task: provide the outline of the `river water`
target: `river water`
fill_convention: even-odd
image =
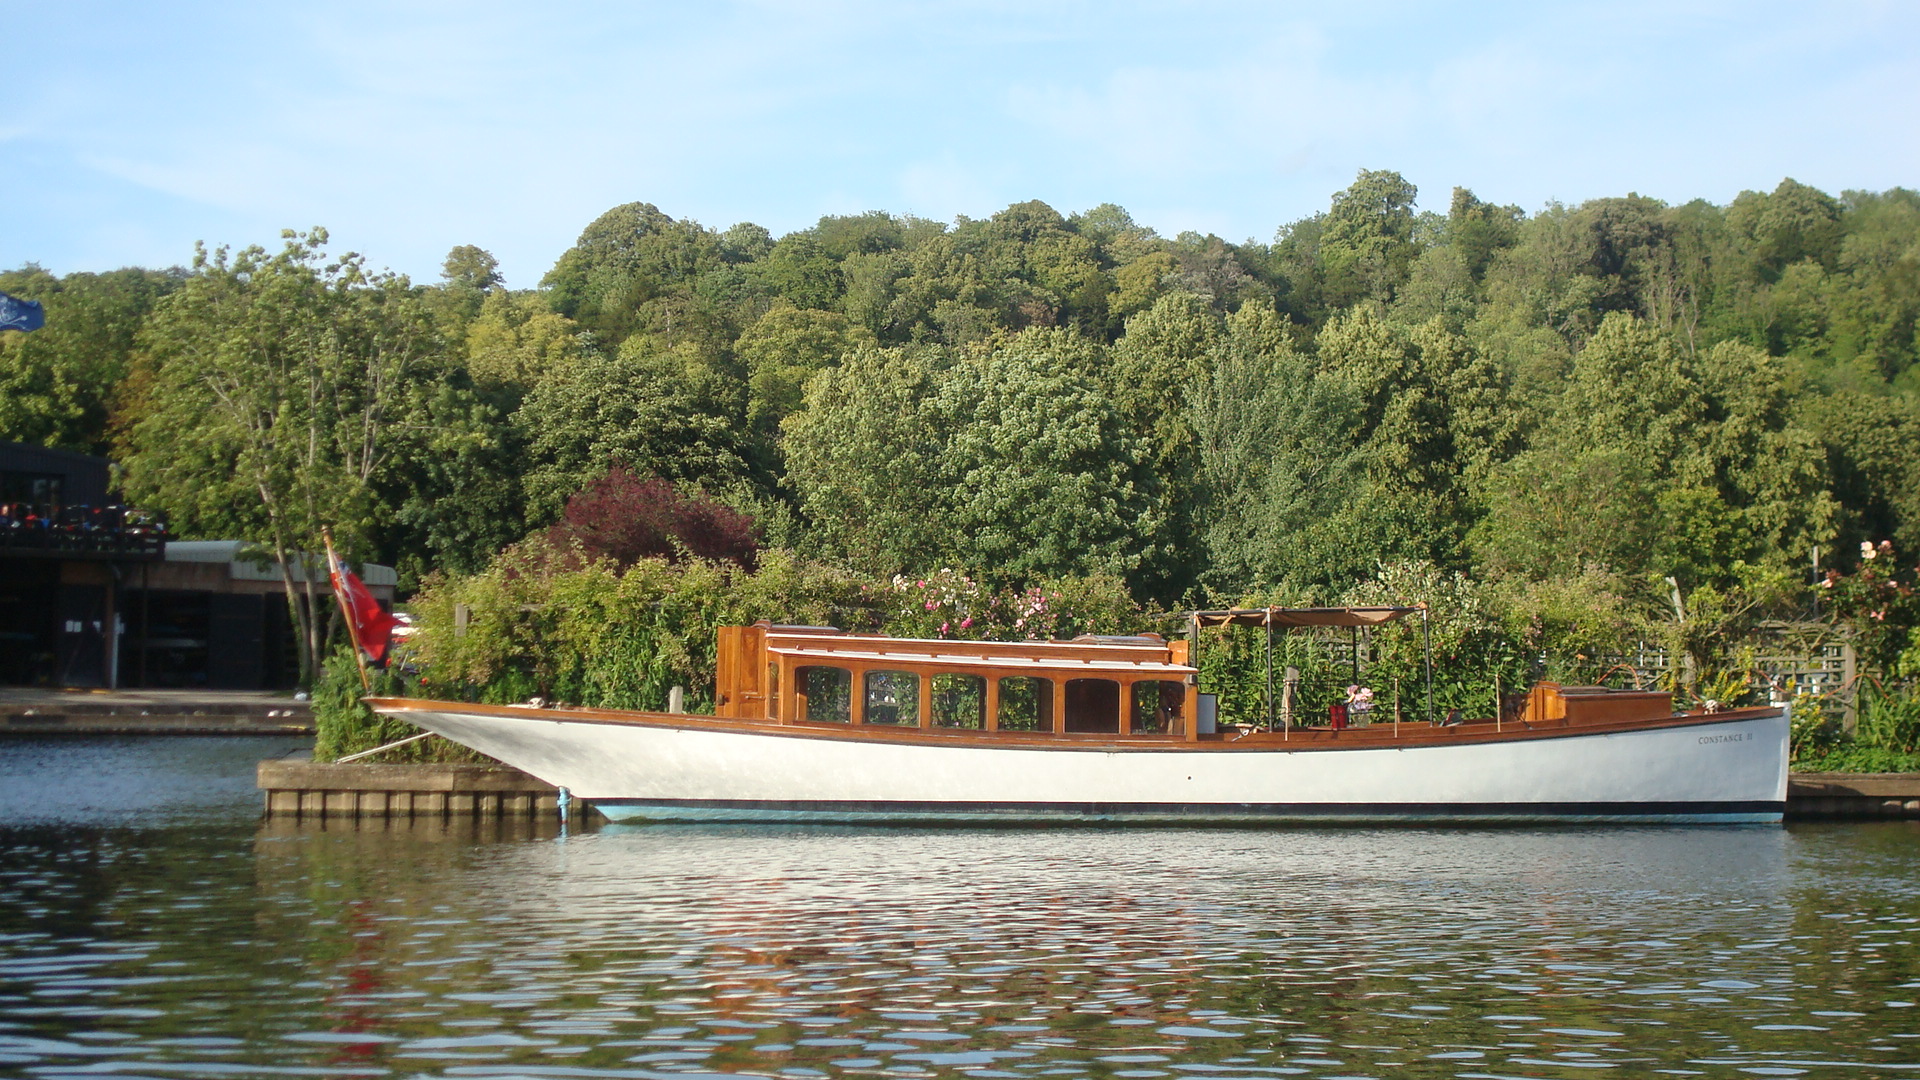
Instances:
[[[263,827],[250,771],[257,758],[288,749],[267,739],[0,740],[0,1077],[1181,1077],[1920,1077],[1920,829],[1903,823],[1769,827],[1193,831],[612,827],[560,837],[551,829]]]

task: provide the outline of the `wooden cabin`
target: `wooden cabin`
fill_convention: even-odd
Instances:
[[[779,626],[761,622],[752,626],[719,628],[715,715],[783,724],[924,729],[929,731],[1049,733],[1064,736],[1127,736],[1192,741],[1199,737],[1197,669],[1189,664],[1189,643],[1149,634],[1120,637],[1085,636],[1068,642],[1008,642],[904,639],[845,633],[830,627]]]
[[[1200,695],[1189,642],[1149,634],[1019,642],[905,639],[868,634],[846,634],[834,628],[761,623],[719,628],[715,717],[784,725],[976,735],[983,733],[1197,742],[1217,739],[1209,695]],[[1522,706],[1502,710],[1506,716],[1435,731],[1423,722],[1402,734],[1400,723],[1342,731],[1295,725],[1288,731],[1240,728],[1235,741],[1247,739],[1448,740],[1518,722],[1522,730],[1615,725],[1671,716],[1671,693],[1543,684],[1534,687]]]
[[[1540,682],[1530,691],[1525,708],[1525,721],[1529,724],[1566,727],[1615,723],[1672,715],[1672,693],[1667,691],[1615,690],[1600,686],[1565,686],[1550,682]]]

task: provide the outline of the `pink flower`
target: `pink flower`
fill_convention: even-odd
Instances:
[[[970,616],[963,619],[960,625],[963,629],[972,627],[973,621]]]
[[[944,636],[950,631],[950,622],[943,622],[939,628],[939,633]]]
[[[937,605],[935,601],[930,600],[925,602],[924,609],[928,611],[932,611],[936,609]]]

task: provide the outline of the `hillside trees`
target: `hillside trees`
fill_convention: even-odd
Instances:
[[[524,482],[530,525],[544,525],[557,515],[568,497],[618,463],[637,473],[708,488],[716,492],[752,493],[766,490],[772,482],[767,460],[757,455],[745,429],[746,387],[695,344],[664,346],[649,335],[635,335],[617,350],[588,353],[568,376],[543,381],[530,392],[515,418],[527,440]]]
[[[1349,524],[1348,510],[1364,503],[1367,470],[1357,433],[1364,407],[1363,395],[1343,377],[1317,371],[1312,358],[1296,351],[1273,309],[1248,305],[1228,319],[1225,334],[1216,344],[1209,373],[1195,393],[1194,416],[1206,583],[1223,598],[1283,585],[1299,591],[1369,564],[1370,556]]]
[[[1469,575],[1510,596],[1560,596],[1559,582],[1599,582],[1616,602],[1662,611],[1672,576],[1685,592],[1741,590],[1867,540],[1920,545],[1914,322],[1920,313],[1920,197],[1906,190],[1830,195],[1790,180],[1720,205],[1625,196],[1524,212],[1460,187],[1429,213],[1400,174],[1369,170],[1262,246],[1187,231],[1165,238],[1111,203],[1068,215],[1036,200],[948,224],[879,211],[831,216],[781,237],[748,222],[717,230],[637,201],[592,220],[537,289],[509,289],[491,255],[467,244],[450,251],[437,284],[413,285],[307,254],[208,256],[189,273],[9,274],[0,287],[48,299],[49,329],[0,337],[0,435],[95,451],[118,437],[132,494],[173,514],[179,535],[270,538],[269,516],[224,409],[216,365],[234,367],[275,412],[263,429],[333,431],[306,484],[355,552],[398,565],[408,585],[433,568],[476,569],[511,540],[550,527],[571,497],[618,466],[753,515],[762,541],[884,578],[947,566],[1001,583],[1032,575],[1120,572],[1140,599],[1171,603],[1251,593],[1332,598],[1386,561]],[[380,400],[372,458],[348,454],[342,434]],[[275,435],[284,475],[307,466]]]
[[[814,380],[806,408],[787,422],[788,473],[817,542],[867,572],[884,575],[947,565],[976,568],[1003,580],[1100,571],[1131,573],[1152,561],[1165,537],[1144,447],[1107,400],[1092,372],[1100,347],[1065,331],[1029,331],[996,347],[961,350],[957,356],[929,350],[863,350]]]

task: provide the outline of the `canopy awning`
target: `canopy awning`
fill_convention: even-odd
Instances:
[[[1277,608],[1276,607],[1190,612],[1190,621],[1202,627],[1235,626],[1270,626],[1279,628],[1332,627],[1365,627],[1386,624],[1420,611],[1423,607],[1380,606],[1372,607]]]

